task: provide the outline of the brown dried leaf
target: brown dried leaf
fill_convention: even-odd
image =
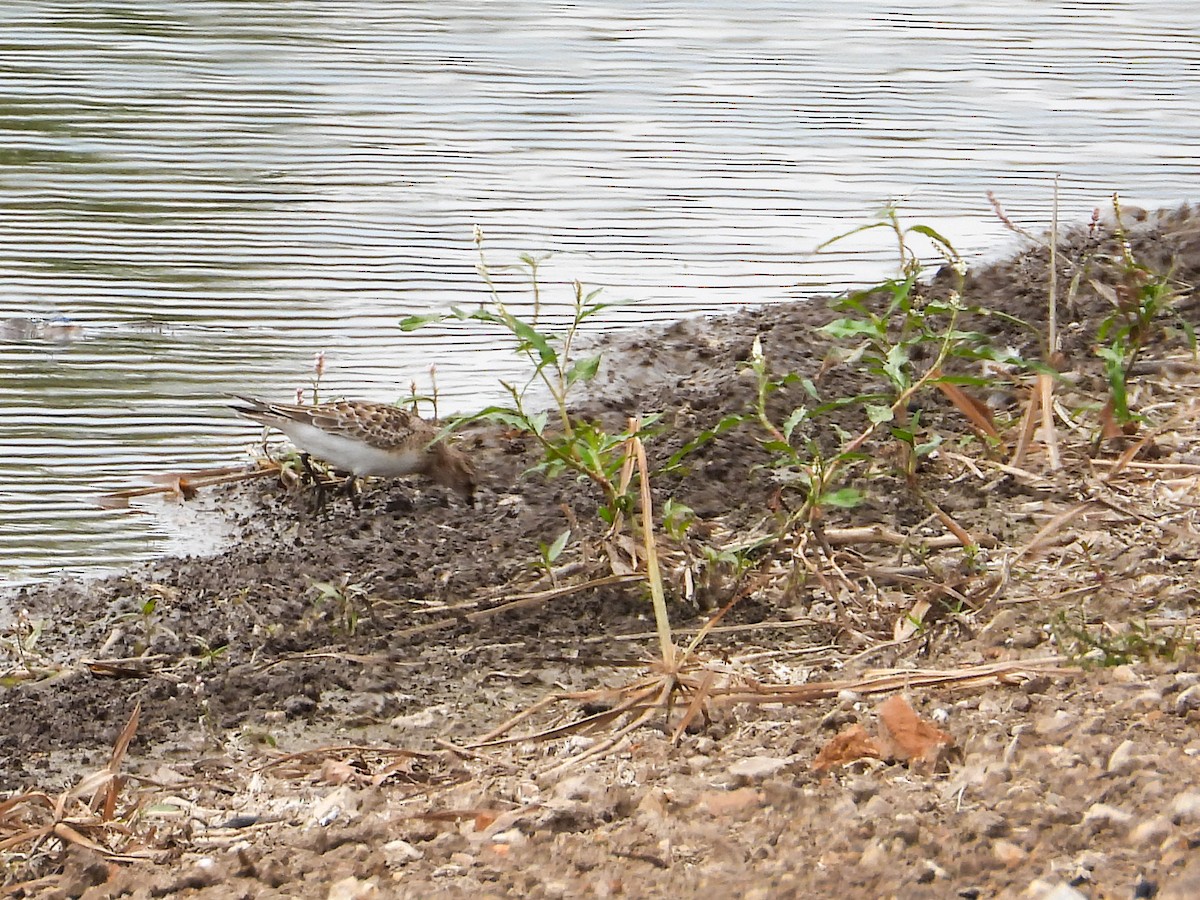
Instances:
[[[98,853],[107,855],[110,851],[105,847],[82,834],[64,822],[58,822],[53,829],[55,836],[64,842],[76,844]]]
[[[993,412],[991,408],[986,402],[971,395],[956,385],[938,381],[936,385],[951,402],[968,420],[977,429],[985,435],[1000,441],[1000,437],[995,428]]]
[[[933,723],[919,717],[906,699],[901,695],[893,695],[876,709],[880,719],[881,743],[888,757],[899,760],[935,763],[944,751],[956,746],[952,736],[938,728]]]
[[[1101,432],[1101,436],[1104,441],[1107,441],[1123,437],[1125,433],[1121,426],[1117,424],[1114,414],[1114,402],[1111,395],[1104,405],[1100,412]]]
[[[882,759],[883,753],[873,738],[868,735],[862,725],[854,724],[834,737],[819,751],[812,764],[812,768],[816,771],[824,773],[862,758]]]
[[[360,773],[354,765],[344,760],[326,759],[322,763],[318,772],[314,773],[314,781],[334,785],[342,785],[357,779]]]

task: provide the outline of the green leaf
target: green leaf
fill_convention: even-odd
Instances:
[[[915,452],[918,458],[923,458],[928,456],[936,450],[943,442],[943,438],[939,435],[935,434],[928,442],[915,445]]]
[[[884,373],[895,386],[903,388],[908,386],[908,376],[904,370],[909,360],[906,349],[902,345],[896,344],[889,348],[883,368]]]
[[[600,472],[604,471],[604,467],[596,452],[595,447],[585,443],[580,443],[575,446],[575,451],[586,469],[593,472]]]
[[[550,345],[550,337],[539,332],[528,324],[514,317],[510,317],[508,326],[518,338],[537,351],[540,361],[542,365],[555,365],[558,359],[558,355],[555,349]]]
[[[862,503],[865,498],[865,494],[857,489],[847,487],[822,494],[819,500],[819,505],[824,505],[847,509],[855,508]]]
[[[865,409],[868,419],[871,423],[877,425],[894,420],[894,414],[890,406],[877,404],[866,404]]]
[[[403,332],[411,332],[417,330],[427,324],[434,322],[439,322],[444,320],[448,317],[442,313],[433,313],[409,316],[400,321],[400,327]]]
[[[479,308],[469,313],[465,313],[460,310],[453,310],[458,317],[491,324],[497,324],[502,326],[511,330],[509,319],[510,318],[485,308]]]
[[[627,300],[620,300],[601,303],[591,303],[579,311],[575,318],[576,322],[581,322],[585,319],[597,313],[610,308],[632,304],[635,301]],[[585,300],[587,302],[600,293],[600,288],[595,291],[591,292]]]
[[[661,430],[654,427],[663,417],[663,413],[657,412],[643,416],[640,421],[640,425],[637,435],[644,436],[657,434]],[[621,443],[630,436],[626,430],[616,437],[616,442]]]
[[[566,377],[567,384],[572,385],[578,381],[589,382],[593,380],[597,373],[602,359],[602,353],[576,361],[568,370]]]
[[[862,225],[841,234],[835,236],[818,245],[814,251],[818,253],[835,243],[857,234],[870,230],[878,228],[891,228],[891,222],[875,222],[868,224]]]
[[[782,432],[786,438],[790,439],[794,430],[798,424],[809,419],[809,414],[807,408],[802,406],[795,409],[782,424]]]
[[[514,428],[520,431],[529,432],[533,431],[529,417],[513,409],[494,406],[487,408],[472,416],[472,420],[483,420]]]
[[[546,557],[550,562],[554,562],[561,554],[565,548],[571,536],[571,529],[568,528],[561,533],[546,550]]]
[[[836,339],[844,339],[862,335],[879,338],[883,336],[882,324],[874,320],[862,319],[840,318],[823,326],[818,330]]]
[[[787,442],[775,440],[766,440],[761,443],[762,448],[769,452],[783,454],[793,458],[796,454],[795,449]]]
[[[958,258],[959,255],[949,240],[931,227],[926,225],[919,224],[911,226],[908,230],[914,232],[924,235],[939,244],[947,250],[952,257]]]
[[[673,498],[668,498],[663,505],[662,516],[663,525],[667,532],[676,538],[680,538],[687,530],[695,519],[695,511],[685,504],[677,501]]]
[[[739,414],[735,414],[724,417],[713,428],[704,430],[687,442],[671,456],[663,468],[664,471],[672,471],[678,467],[683,459],[698,449],[708,444],[718,436],[736,427],[746,420],[746,416]]]

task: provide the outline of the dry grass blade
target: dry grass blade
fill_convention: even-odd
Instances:
[[[716,673],[710,670],[705,670],[693,693],[692,699],[672,734],[672,743],[677,745],[687,729],[704,708],[705,702],[710,695],[711,689],[716,678]]]
[[[100,854],[109,854],[109,849],[87,837],[64,822],[59,822],[54,825],[53,834],[65,843],[70,843],[79,845]]]
[[[611,708],[562,725],[553,726],[531,734],[508,737],[500,737],[534,712],[563,701],[593,701],[612,694],[612,691],[603,691],[559,693],[546,698],[470,745],[470,749],[533,741],[547,740],[599,727],[632,711],[644,709],[646,698],[657,692],[662,679],[653,679],[622,688],[617,693],[625,698]]]
[[[257,767],[260,772],[282,767],[296,762],[355,754],[371,754],[384,757],[422,759],[434,758],[435,754],[428,751],[420,751],[401,748],[379,747],[367,745],[330,745],[291,753],[273,758]]]
[[[961,546],[961,540],[953,535],[943,535],[915,538],[883,525],[869,525],[837,528],[823,528],[822,535],[826,543],[832,547],[879,543],[900,546],[910,545],[933,550]],[[981,540],[983,546],[995,546],[996,540],[986,537]],[[964,458],[954,454],[946,454],[953,458]]]
[[[585,751],[539,773],[537,777],[550,778],[567,769],[587,761],[607,754],[619,748],[628,736],[648,722],[653,715],[668,704],[676,685],[673,678],[663,678],[657,684],[659,690],[653,701],[641,707],[640,715],[616,732]]]
[[[935,385],[967,419],[981,435],[991,438],[999,442],[1001,437],[995,428],[991,408],[984,402],[969,395],[956,385],[939,381]]]
[[[110,779],[102,795],[98,790],[89,806],[96,812],[99,801],[103,800],[102,816],[106,821],[111,819],[114,814],[120,788],[123,782],[118,776],[121,764],[136,733],[140,718],[141,702],[137,701],[128,721],[114,744],[108,767]]]
[[[1018,550],[1014,559],[1014,563],[1028,556],[1036,556],[1048,543],[1053,536],[1084,512],[1092,504],[1088,503],[1080,503],[1057,515],[1048,522],[1022,547]]]
[[[101,507],[111,509],[128,508],[130,499],[159,494],[177,496],[189,499],[201,488],[260,478],[265,476],[279,473],[280,467],[275,463],[265,463],[256,468],[232,467],[202,470],[190,473],[150,476],[161,483],[151,487],[135,488],[106,493],[95,498],[95,503]]]
[[[72,787],[53,798],[44,792],[32,791],[10,798],[0,805],[1,828],[17,831],[0,840],[0,852],[28,844],[31,852],[39,847],[45,839],[52,837],[65,844],[76,844],[103,855],[110,860],[129,859],[99,839],[109,831],[128,836],[129,831],[114,815],[123,780],[118,773],[136,730],[140,715],[138,703],[114,745],[107,767],[82,778]],[[89,803],[81,803],[86,796],[91,798]]]
[[[643,444],[637,435],[640,425],[634,418],[629,423],[629,432],[635,436],[631,438],[631,448],[635,456],[639,474],[642,523],[642,532],[645,554],[646,577],[649,585],[659,639],[663,666],[670,671],[676,666],[676,650],[671,633],[654,533],[652,496],[650,491],[649,468]]]
[[[724,703],[805,703],[835,697],[843,690],[865,695],[927,687],[948,686],[963,689],[991,685],[1016,684],[1040,674],[1077,674],[1080,670],[1063,666],[1066,656],[1053,656],[1039,659],[985,664],[957,670],[893,670],[871,673],[859,679],[822,682],[795,686],[761,685],[754,691],[740,690],[714,691],[714,699]]]
[[[474,610],[435,621],[392,632],[392,637],[396,639],[452,627],[460,626],[464,622],[476,622],[504,613],[526,608],[595,588],[613,585],[634,583],[644,580],[641,574],[611,575],[571,585],[565,585],[534,593],[515,595],[501,599],[498,605],[478,610],[479,601],[459,605],[454,609],[470,609]]]
[[[489,744],[501,736],[507,733],[522,722],[530,718],[543,710],[556,704],[564,698],[556,694],[544,698],[536,703],[522,710],[479,738],[471,747],[479,747]]]
[[[1022,467],[1035,432],[1041,400],[1040,388],[1036,384],[1030,392],[1025,411],[1022,417],[1020,430],[1016,446],[1008,463],[1013,467],[1018,468]]]
[[[1191,403],[1185,408],[1176,412],[1168,421],[1153,429],[1147,430],[1141,439],[1127,447],[1116,460],[1108,463],[1112,467],[1104,480],[1111,481],[1128,467],[1130,466],[1136,456],[1152,443],[1156,437],[1169,430],[1178,427],[1182,424],[1194,420],[1200,413],[1200,404]]]
[[[1040,394],[1040,402],[1043,439],[1046,445],[1051,471],[1057,471],[1061,469],[1062,465],[1059,451],[1057,433],[1054,423],[1054,410],[1053,397],[1054,381],[1047,373],[1039,373],[1037,377],[1037,387]]]

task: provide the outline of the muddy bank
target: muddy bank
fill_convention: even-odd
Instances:
[[[590,486],[526,474],[537,454],[521,435],[479,427],[463,436],[484,475],[475,509],[433,484],[370,484],[358,510],[342,499],[315,513],[311,496],[268,479],[207,492],[202,501],[227,510],[237,541],[216,557],[164,559],[94,583],[26,586],[9,601],[40,634],[10,666],[0,703],[0,788],[58,793],[103,764],[136,703],[142,716],[126,761],[129,836],[99,828],[101,846],[167,854],[157,862],[98,867],[98,851],[51,840],[8,863],[8,882],[44,878],[26,896],[327,896],[339,881],[348,896],[695,896],[718,888],[758,896],[1008,896],[1039,880],[1090,896],[1130,896],[1139,882],[1179,886],[1200,817],[1194,723],[1200,712],[1191,621],[1197,600],[1196,367],[1179,321],[1200,322],[1200,217],[1181,210],[1131,217],[1126,234],[1133,260],[1172,277],[1174,316],[1155,324],[1132,392],[1148,419],[1129,440],[1095,441],[1106,388],[1095,335],[1133,276],[1111,227],[1084,225],[1064,236],[1058,257],[1063,339],[1059,470],[1039,443],[1009,472],[941,393],[920,396],[923,426],[942,437],[942,451],[921,462],[921,490],[984,547],[967,558],[897,466],[890,441],[872,438],[851,482],[864,501],[824,510],[817,538],[768,540],[799,502],[752,421],[719,436],[687,457],[686,471],[655,479],[655,501],[687,504],[697,517],[688,535],[661,538],[673,625],[686,632],[737,597],[701,653],[723,680],[749,686],[853,679],[879,667],[924,670],[1036,661],[1046,672],[958,691],[952,686],[907,691],[915,708],[953,735],[960,752],[929,773],[869,759],[827,776],[811,768],[820,748],[848,725],[872,726],[879,698],[850,690],[818,704],[715,704],[673,748],[664,732],[665,714],[610,756],[551,776],[546,773],[605,732],[467,751],[460,748],[551,693],[626,684],[655,651],[644,583],[632,578],[572,589],[612,573]],[[741,312],[618,339],[581,414],[619,428],[627,415],[663,412],[663,432],[647,446],[656,465],[697,435],[753,407],[758,386],[745,369],[756,337],[772,372],[808,378],[824,398],[860,396],[878,388],[850,359],[836,361],[821,327],[837,315],[817,301]],[[1044,333],[1049,251],[1037,245],[966,277],[962,294],[989,315],[965,314],[960,325],[1035,359]],[[817,421],[805,436],[827,452],[866,423],[860,403]],[[1098,647],[1112,653],[1130,620],[1142,623],[1142,645],[1122,637],[1123,665],[1082,673],[1073,664]],[[550,708],[523,728],[551,727],[606,708],[612,696]],[[770,394],[767,412],[778,423],[810,398],[799,379]],[[996,400],[996,427],[1012,441],[1026,398],[1018,389]],[[553,581],[538,569],[539,546],[572,529]],[[856,526],[902,535],[902,544],[838,540]],[[943,297],[954,281],[945,271],[923,293]],[[1112,464],[1149,434],[1116,479]],[[925,601],[918,628],[903,625]]]

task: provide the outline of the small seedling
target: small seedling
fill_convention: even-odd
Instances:
[[[369,592],[363,584],[358,582],[351,583],[349,574],[342,576],[337,583],[312,580],[309,590],[316,594],[314,603],[318,608],[328,603],[334,606],[338,619],[348,635],[353,636],[362,617],[364,606],[369,610],[371,604]]]
[[[565,549],[571,537],[571,529],[567,528],[549,545],[543,542],[538,543],[539,557],[535,565],[543,571],[553,585],[557,585],[557,580],[554,569],[554,565]]]

